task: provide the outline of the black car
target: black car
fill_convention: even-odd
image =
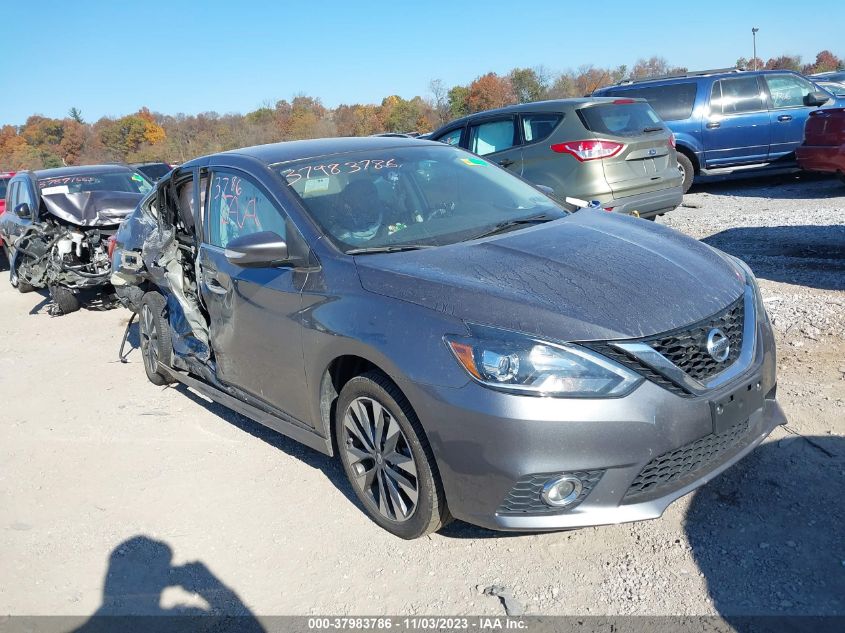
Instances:
[[[6,194],[6,211],[0,218],[0,239],[9,261],[11,284],[21,292],[29,292],[36,288],[49,288],[55,313],[63,314],[79,310],[78,290],[108,285],[111,268],[108,253],[108,240],[117,230],[120,223],[152,189],[152,184],[139,172],[122,165],[95,165],[19,172],[9,182]]]

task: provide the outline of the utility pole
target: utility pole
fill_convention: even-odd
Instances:
[[[754,71],[758,70],[757,65],[756,41],[756,35],[759,30],[760,29],[756,27],[752,27],[753,49],[753,58]]]

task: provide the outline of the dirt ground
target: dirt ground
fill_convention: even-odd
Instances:
[[[698,185],[685,199],[685,206],[658,220],[746,259],[758,275],[779,343],[779,398],[790,420],[748,458],[703,488],[672,505],[660,520],[540,535],[497,534],[457,522],[434,536],[406,543],[375,527],[354,502],[338,464],[180,387],[158,388],[147,382],[137,349],[125,365],[118,362],[118,346],[130,313],[86,309],[68,316],[50,317],[43,294],[20,294],[9,286],[6,271],[0,277],[0,615],[62,614],[196,612],[275,614],[505,614],[500,600],[482,593],[489,585],[504,585],[530,614],[845,614],[845,298],[845,186],[835,180],[782,178]]]

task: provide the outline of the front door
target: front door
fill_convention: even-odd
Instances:
[[[714,82],[711,93],[709,113],[704,122],[702,133],[705,150],[705,161],[708,168],[732,165],[752,164],[765,162],[768,158],[770,139],[769,114],[763,89],[756,76],[748,75],[722,79]]]
[[[816,108],[805,105],[805,97],[817,89],[812,83],[801,77],[791,74],[765,74],[764,78],[770,99],[770,120],[772,135],[769,159],[774,160],[787,155],[794,151],[803,141],[804,127],[810,112]]]
[[[219,380],[242,390],[303,422],[310,421],[304,367],[301,326],[299,321],[302,276],[291,268],[243,268],[229,262],[225,255],[225,246],[234,238],[261,231],[273,231],[287,240],[295,229],[285,213],[271,198],[265,189],[245,174],[235,170],[212,169],[204,216],[204,233],[199,256],[200,291],[210,317],[210,341],[216,364],[216,373]]]
[[[516,123],[516,116],[506,116],[488,119],[471,124],[468,131],[467,147],[470,151],[491,161],[517,174],[522,175],[522,149]]]

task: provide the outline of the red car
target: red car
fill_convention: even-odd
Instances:
[[[796,151],[796,157],[800,167],[805,170],[822,172],[835,173],[845,182],[845,108],[821,109],[811,112],[805,125],[804,142]]]
[[[10,179],[14,176],[16,172],[0,172],[0,216],[5,212],[5,202],[7,190],[7,186]]]

